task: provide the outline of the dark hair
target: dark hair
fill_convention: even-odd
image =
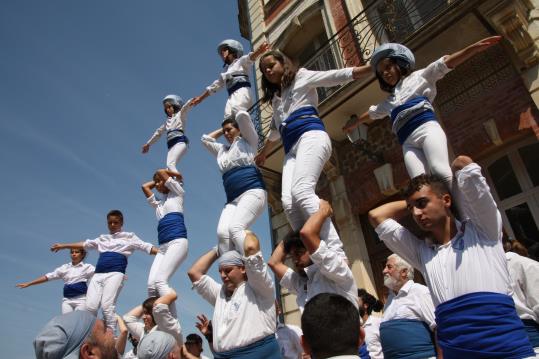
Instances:
[[[186,339],[185,344],[201,344],[203,343],[202,339],[199,335],[195,333],[190,333],[192,334],[187,335]]]
[[[239,130],[239,126],[237,122],[234,117],[235,116],[230,116],[223,120],[221,127],[223,127],[228,124],[230,124],[235,128]]]
[[[73,251],[80,251],[82,255],[81,261],[82,260],[84,260],[86,258],[87,252],[84,248],[78,248],[74,249],[71,249],[70,252]]]
[[[136,356],[137,352],[137,348],[139,343],[139,339],[135,338],[130,332],[128,335],[129,342],[130,340],[132,347],[133,345],[133,352]]]
[[[417,176],[410,180],[410,181],[406,187],[402,189],[401,193],[404,198],[408,198],[418,191],[424,186],[429,186],[437,195],[441,196],[450,193],[445,181],[441,177],[434,175],[420,174],[422,175]]]
[[[357,355],[360,335],[359,312],[357,308],[347,299],[339,295],[332,293],[321,293],[312,298],[305,306],[301,319],[301,325],[303,332],[304,338],[311,350],[313,358],[323,358],[341,355]]]
[[[155,325],[155,320],[153,314],[153,308],[155,301],[159,298],[155,296],[152,297],[150,297],[143,301],[142,306],[144,310],[150,314]]]
[[[405,77],[409,75],[411,73],[410,64],[409,64],[402,60],[398,59],[394,59],[390,57],[385,57],[388,59],[398,66],[400,74],[401,77]],[[390,85],[386,82],[383,79],[382,75],[375,68],[375,73],[379,83],[381,89],[386,92],[391,93],[393,93],[393,91],[396,85]]]
[[[294,79],[298,69],[293,64],[290,58],[278,50],[270,50],[261,56],[259,62],[259,69],[262,73],[261,86],[263,94],[262,98],[262,102],[271,102],[275,94],[280,94],[282,88],[290,86]],[[273,56],[276,60],[282,64],[284,71],[282,79],[279,85],[270,83],[266,78],[264,74],[265,72],[262,66],[262,62],[264,58],[269,56]]]
[[[518,254],[525,257],[529,257],[529,253],[527,248],[519,241],[515,239],[511,239],[513,240],[509,240],[510,247],[508,251],[510,251]]]
[[[123,219],[124,220],[122,212],[120,210],[116,210],[110,210],[107,214],[107,219],[112,216],[114,216],[119,217],[122,223],[123,223]]]
[[[174,114],[178,113],[181,109],[182,107],[175,103],[170,100],[165,100],[164,99],[163,104],[167,103],[171,104],[174,110]],[[168,116],[168,114],[165,109],[164,111],[167,116]]]
[[[358,297],[362,299],[363,304],[367,304],[368,308],[367,307],[366,311],[369,316],[372,312],[372,311],[379,312],[383,309],[383,303],[377,299],[372,295],[362,288],[358,289]]]
[[[285,253],[288,254],[294,249],[303,249],[306,247],[305,246],[302,241],[299,234],[299,231],[290,231],[283,240],[283,244]]]

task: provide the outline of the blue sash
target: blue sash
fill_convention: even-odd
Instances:
[[[127,258],[125,255],[115,252],[104,252],[100,254],[96,266],[95,273],[101,273],[120,272],[125,274],[125,272],[128,262]]]
[[[233,168],[226,172],[222,175],[223,183],[227,199],[227,204],[235,200],[235,199],[248,190],[253,189],[265,189],[265,185],[260,171],[256,166],[250,165],[252,166],[242,166]]]
[[[425,123],[431,121],[436,121],[436,118],[429,100],[427,97],[420,97],[412,98],[403,104],[394,108],[391,112],[391,119],[394,132],[396,133],[400,144],[403,144],[410,134],[420,126]],[[424,101],[430,105],[427,107],[420,107],[415,110],[410,109]],[[401,112],[405,111],[409,109],[410,113],[404,116]]]
[[[182,130],[172,130],[167,132],[167,147],[168,149],[172,148],[175,144],[182,142],[188,144],[189,142],[188,138],[184,135]]]
[[[308,107],[303,107],[291,113],[287,119],[281,124],[279,128],[285,153],[288,153],[292,147],[297,141],[303,133],[313,130],[317,130],[326,131],[323,123],[319,117],[316,108],[310,106]]]
[[[163,244],[175,239],[182,238],[187,238],[187,231],[184,222],[184,218],[183,213],[177,212],[170,212],[160,219],[158,225],[158,243]]]
[[[525,327],[525,329],[527,333],[532,346],[532,347],[536,348],[539,347],[539,324],[533,320],[531,319],[523,319],[522,321]]]
[[[403,358],[418,359],[423,358],[436,357],[436,352],[431,331],[426,323],[420,320],[404,319],[395,319],[382,322],[380,326],[380,339],[384,356],[387,358]]]
[[[63,297],[68,298],[72,298],[84,295],[87,293],[87,284],[84,280],[84,282],[80,282],[69,284],[65,284],[63,290]]]
[[[360,346],[358,354],[360,358],[361,359],[371,359],[365,342]]]
[[[517,314],[513,300],[510,296],[498,293],[484,292],[476,292],[460,296],[438,305],[435,312],[437,325],[437,333],[438,343],[443,350],[444,359],[481,358],[498,358],[511,359],[531,357],[535,356],[522,322]]]
[[[242,82],[237,82],[232,85],[231,87],[227,88],[227,91],[229,96],[233,94],[236,91],[241,88],[246,87],[250,88],[251,86],[250,82],[246,81],[240,81]]]
[[[223,352],[214,352],[213,355],[215,359],[252,359],[256,358],[273,359],[281,359],[280,349],[274,334],[272,334],[264,338],[246,346],[239,348]]]

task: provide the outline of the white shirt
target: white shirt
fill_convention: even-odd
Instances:
[[[216,156],[219,169],[223,174],[233,168],[243,166],[255,165],[254,158],[256,156],[258,148],[258,135],[249,116],[240,116],[236,117],[241,136],[237,137],[232,144],[223,144],[218,142],[213,138],[207,135],[202,136],[202,142],[209,152]]]
[[[130,333],[135,337],[139,338],[139,343],[144,335],[157,330],[169,333],[176,339],[180,346],[183,345],[183,337],[180,324],[178,319],[174,318],[170,312],[168,305],[160,303],[153,306],[152,313],[156,325],[147,332],[145,331],[144,324],[139,317],[127,314],[122,317]]]
[[[380,330],[381,318],[369,315],[368,319],[362,326],[365,332],[365,343],[371,359],[384,359],[380,338]]]
[[[398,319],[407,319],[418,320],[426,323],[432,331],[436,327],[434,311],[434,307],[430,293],[426,286],[416,283],[413,280],[409,280],[401,287],[396,296],[391,289],[387,301],[384,307],[384,312],[382,322]]]
[[[539,323],[539,262],[533,260],[513,252],[507,252],[506,255],[513,293],[513,297],[518,315],[522,319],[530,319]]]
[[[423,96],[428,98],[432,104],[436,95],[436,82],[445,76],[451,69],[447,67],[443,57],[430,64],[425,68],[413,72],[408,76],[404,77],[395,87],[394,92],[387,97],[384,101],[376,105],[370,106],[368,111],[370,119],[380,119],[390,115],[393,109],[403,104],[407,101],[411,99]]]
[[[301,276],[289,267],[279,283],[297,296],[297,305],[302,313],[306,303],[312,298],[318,294],[323,293],[336,293],[348,299],[358,308],[357,293],[357,287],[352,273],[344,257],[327,246],[325,242],[321,241],[318,250],[309,256],[314,264],[304,268],[307,277]]]
[[[456,190],[460,191],[459,203],[463,213],[467,213],[469,217],[464,223],[456,221],[458,232],[446,245],[438,245],[419,239],[393,219],[387,219],[376,228],[376,232],[389,249],[396,253],[413,266],[421,271],[425,278],[435,306],[465,294],[485,291],[511,295],[509,275],[501,241],[502,233],[502,220],[485,179],[481,173],[481,169],[477,164],[473,163],[456,172]]]
[[[122,359],[137,359],[137,357],[134,353],[132,348],[131,350],[123,354]]]
[[[301,359],[302,357],[303,349],[301,345],[301,337],[303,334],[302,329],[294,325],[280,323],[277,325],[276,338],[280,348],[281,357],[284,359]]]
[[[156,216],[158,220],[162,219],[166,214],[174,212],[178,212],[183,213],[184,190],[181,184],[177,180],[170,176],[165,183],[165,186],[169,189],[169,193],[165,194],[160,194],[163,198],[159,200],[156,198],[155,194],[147,198],[148,203],[156,210]]]
[[[235,75],[243,75],[248,76],[250,69],[254,62],[249,58],[253,53],[249,53],[239,58],[234,60],[231,64],[225,66],[218,79],[211,84],[206,89],[211,94],[215,93],[225,86],[227,80],[231,79]]]
[[[87,282],[91,278],[96,268],[92,265],[81,261],[78,264],[74,265],[70,262],[62,265],[51,272],[46,274],[47,280],[52,280],[61,279],[67,284],[72,284],[80,282]]]
[[[214,306],[214,311],[212,323],[213,327],[213,347],[216,352],[221,352],[246,346],[275,333],[276,329],[275,292],[274,283],[260,252],[244,259],[247,276],[247,281],[238,286],[230,298],[226,298],[224,286],[206,275],[193,284],[193,288],[207,301]]]
[[[115,252],[126,256],[130,256],[134,250],[139,250],[147,252],[149,254],[152,248],[152,244],[140,240],[134,233],[128,232],[118,232],[113,234],[103,234],[95,239],[87,239],[84,243],[84,249],[97,249],[98,253],[109,252]]]
[[[171,117],[168,117],[164,124],[157,128],[155,132],[147,142],[147,144],[151,145],[155,143],[159,139],[163,133],[174,130],[178,130],[185,131],[185,129],[187,118],[187,114],[192,107],[191,104],[191,100],[189,100],[178,112]]]
[[[344,84],[353,80],[353,67],[335,70],[323,71],[313,71],[302,68],[297,71],[293,83],[282,91],[281,96],[275,95],[272,100],[273,120],[271,130],[268,136],[271,141],[276,141],[280,136],[278,129],[281,123],[288,118],[291,113],[303,107],[311,106],[317,108],[318,106],[318,94],[316,90],[317,87],[330,87]]]

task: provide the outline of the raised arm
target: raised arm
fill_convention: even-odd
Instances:
[[[170,178],[168,177],[172,177],[178,180],[178,181],[182,181],[183,177],[181,173],[167,169],[159,169],[156,171],[156,175],[158,176],[165,182]]]
[[[39,284],[47,282],[48,280],[47,276],[44,275],[39,277],[38,278],[28,282],[24,282],[22,283],[16,284],[16,287],[23,288],[29,287],[30,286]]]
[[[494,45],[500,42],[502,38],[501,36],[493,36],[491,37],[485,38],[463,49],[445,57],[444,59],[445,63],[449,68],[453,68],[461,64],[477,54],[484,51]]]
[[[248,112],[244,111],[239,111],[236,116],[236,120],[241,133],[242,138],[246,140],[256,153],[258,147],[258,134],[256,131],[250,116]]]
[[[273,280],[269,273],[265,262],[260,251],[260,246],[258,238],[252,232],[248,231],[244,240],[245,265],[249,286],[257,293],[267,298],[274,296],[274,291],[275,285]]]
[[[143,310],[142,305],[138,305],[132,309],[122,317],[127,327],[129,332],[133,335],[139,338],[144,334],[144,324],[140,322],[140,318],[141,318],[143,314]]]
[[[172,288],[168,293],[158,298],[155,302],[155,304],[164,304],[170,306],[177,298],[177,294]]]
[[[205,275],[217,258],[217,254],[216,250],[212,248],[212,249],[205,254],[200,257],[192,266],[187,273],[192,283],[199,281],[201,277]]]
[[[155,183],[153,180],[145,183],[141,186],[143,192],[147,199],[153,196],[154,194],[152,190],[155,188]]]
[[[320,238],[320,232],[323,225],[326,219],[331,217],[333,212],[330,204],[326,201],[321,199],[319,210],[315,214],[311,215],[304,225],[300,231],[300,236],[309,254],[313,254],[319,247],[321,239]]]
[[[251,61],[255,61],[258,57],[267,51],[271,48],[271,45],[266,42],[263,42],[257,49],[249,54],[249,57]]]
[[[127,341],[128,333],[128,329],[125,323],[121,317],[117,315],[116,315],[119,331],[119,335],[116,339],[116,350],[121,357],[124,354]]]
[[[370,224],[375,228],[387,219],[391,218],[395,220],[398,220],[406,216],[408,212],[406,201],[402,200],[400,201],[390,202],[383,205],[372,210],[368,213]]]
[[[161,136],[165,130],[165,123],[158,128],[156,130],[154,133],[147,142],[147,143],[142,146],[142,153],[147,153],[149,150],[151,145],[155,143]]]
[[[219,152],[224,145],[221,143],[217,142],[217,140],[223,133],[223,132],[222,128],[218,128],[220,129],[215,130],[209,134],[204,134],[201,139],[203,144],[209,152],[215,156],[217,156]]]
[[[368,111],[367,111],[358,117],[356,116],[351,117],[343,127],[342,129],[345,133],[349,133],[350,132],[361,124],[368,124],[373,122],[373,119],[370,118]]]
[[[73,243],[56,243],[51,246],[50,250],[54,252],[58,252],[59,250],[68,249],[84,249],[84,242],[77,242]]]
[[[268,265],[280,282],[283,277],[289,268],[284,262],[286,258],[286,255],[283,242],[281,241],[276,247],[271,256],[268,262]]]

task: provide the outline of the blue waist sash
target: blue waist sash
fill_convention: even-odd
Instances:
[[[264,338],[246,346],[223,352],[214,352],[213,355],[215,359],[252,359],[256,358],[273,359],[281,359],[280,349],[274,334],[272,334]]]
[[[184,223],[184,218],[183,213],[177,212],[172,212],[167,214],[159,220],[157,231],[158,229],[158,243],[163,244],[175,239],[182,238],[187,238],[187,232],[186,227]]]
[[[190,143],[188,139],[184,134],[182,130],[172,130],[167,132],[167,148],[169,149],[178,143],[183,142],[187,144]]]
[[[358,354],[360,358],[361,359],[371,359],[365,342],[360,346]]]
[[[65,284],[63,290],[63,297],[68,298],[72,298],[84,295],[87,293],[87,284],[84,280],[84,282],[80,282],[69,284]]]
[[[498,293],[484,292],[476,292],[460,296],[438,305],[435,312],[437,325],[437,333],[438,343],[443,350],[444,359],[461,358],[502,358],[506,359],[531,357],[535,356],[522,322],[517,314],[513,300],[510,296]]]
[[[531,319],[523,319],[522,321],[525,327],[525,329],[528,335],[531,345],[535,348],[539,347],[539,325],[538,323]]]
[[[233,168],[226,172],[222,175],[223,183],[227,199],[227,204],[235,200],[235,199],[248,190],[253,189],[265,189],[265,185],[260,170],[255,166],[252,165],[248,166],[242,166]]]
[[[391,112],[391,118],[393,131],[397,134],[398,139],[401,145],[402,145],[411,133],[424,123],[431,121],[437,121],[431,104],[427,97],[422,96],[420,97],[412,98],[403,104],[394,108]]]
[[[100,254],[96,266],[95,273],[101,273],[120,272],[125,274],[125,272],[128,262],[127,258],[125,255],[115,252],[104,252]]]
[[[380,338],[384,357],[391,358],[403,358],[418,359],[423,358],[436,357],[436,352],[431,331],[426,323],[420,320],[404,319],[396,319],[387,321],[381,323],[380,328]]]
[[[250,82],[248,81],[241,81],[235,83],[227,89],[228,94],[229,96],[233,94],[236,91],[241,88],[246,87],[250,88],[251,86]]]
[[[285,153],[288,153],[292,147],[297,141],[303,133],[313,130],[318,130],[325,131],[325,126],[319,117],[316,108],[310,106],[308,107],[303,107],[291,113],[287,119],[281,124],[279,128]]]

